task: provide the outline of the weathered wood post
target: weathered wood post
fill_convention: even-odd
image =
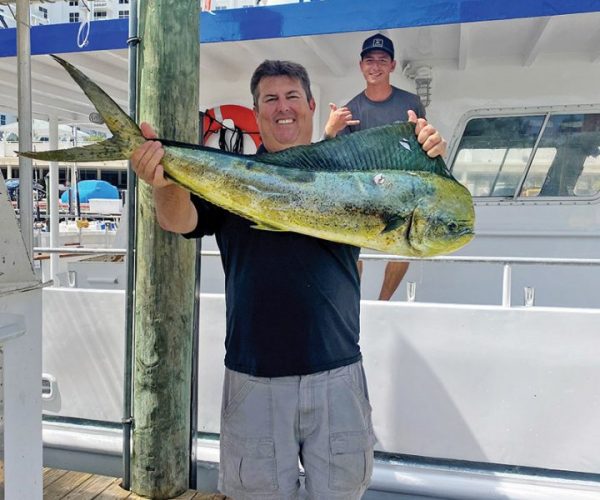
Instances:
[[[189,482],[191,368],[195,263],[195,243],[161,229],[156,221],[151,187],[140,181],[137,193],[137,224],[133,388],[133,428],[131,470],[131,488],[133,492],[156,499],[172,498],[186,490]],[[198,107],[199,103],[199,0],[140,0],[139,5],[139,33],[141,40],[139,56],[139,118],[152,124],[159,136],[197,144],[199,137]]]

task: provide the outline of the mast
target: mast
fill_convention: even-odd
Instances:
[[[18,109],[19,119],[18,126],[20,151],[32,151],[32,110],[31,87],[31,60],[30,21],[29,0],[17,0],[16,5],[17,35],[18,95]],[[19,160],[19,216],[21,232],[30,261],[33,261],[33,203],[32,160],[21,156]]]

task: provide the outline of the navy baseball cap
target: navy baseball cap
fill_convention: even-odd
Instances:
[[[381,50],[388,53],[391,57],[393,61],[394,57],[394,49],[393,42],[387,37],[379,33],[368,38],[364,41],[362,46],[362,50],[360,54],[362,59],[367,52],[374,50]]]

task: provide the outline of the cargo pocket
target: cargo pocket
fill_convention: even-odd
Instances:
[[[240,388],[234,393],[232,397],[228,400],[223,399],[223,408],[222,413],[224,419],[229,419],[235,412],[238,408],[245,400],[248,395],[252,390],[254,385],[252,381],[248,379],[244,381]]]
[[[360,380],[356,380],[356,377],[363,374],[351,374],[343,377],[344,382],[346,383],[353,393],[363,409],[366,415],[370,416],[372,411],[372,407],[368,398],[366,382],[364,378]]]
[[[241,438],[234,436],[229,436],[223,439],[223,447],[224,455],[220,460],[225,467],[224,478],[226,485],[238,490],[256,493],[271,493],[278,489],[277,473],[274,442],[272,438]]]
[[[330,439],[330,458],[329,485],[330,489],[340,491],[350,491],[358,489],[370,480],[373,467],[373,447],[376,440],[372,432],[366,430],[353,432],[342,432],[331,434]]]

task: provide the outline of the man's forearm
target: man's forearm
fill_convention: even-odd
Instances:
[[[397,289],[407,271],[409,266],[409,262],[401,262],[393,261],[387,263],[385,271],[384,278],[379,298],[379,300],[390,300]]]
[[[324,131],[324,133],[323,138],[327,140],[327,139],[331,139],[336,137],[337,135],[337,131],[333,130],[333,128],[327,125],[326,124]]]
[[[165,230],[177,233],[187,233],[191,231],[196,227],[197,219],[197,213],[195,207],[191,201],[189,192],[176,185],[173,184],[168,186],[159,188],[153,188],[153,194],[155,203],[157,220],[160,226]]]

